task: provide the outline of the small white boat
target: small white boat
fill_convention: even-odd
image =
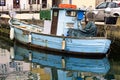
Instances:
[[[27,24],[20,21],[16,19],[10,19],[9,22],[11,30],[10,33],[10,38],[19,41],[19,42],[30,46],[47,50],[51,51],[60,52],[61,54],[70,55],[85,56],[97,58],[96,57],[102,58],[106,55],[110,48],[111,40],[110,40],[105,37],[101,37],[97,36],[97,28],[95,24],[91,21],[87,24],[85,28],[83,29],[81,25],[81,21],[84,17],[84,15],[85,11],[83,10],[72,8],[66,8],[56,7],[58,8],[53,8],[51,9],[52,17],[51,23],[46,25],[47,26],[42,27],[35,25],[31,24]]]

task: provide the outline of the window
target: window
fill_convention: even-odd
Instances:
[[[20,0],[13,0],[13,7],[15,8],[19,8],[20,6]]]
[[[57,16],[58,14],[58,12],[54,12],[54,16]]]
[[[112,3],[112,2],[108,4],[108,7],[113,8],[117,7],[116,6],[116,3]]]
[[[42,0],[42,8],[46,8],[47,6],[47,0]]]
[[[0,6],[5,6],[6,2],[5,0],[0,0]]]
[[[120,7],[120,3],[118,3],[117,6]]]
[[[113,3],[115,4],[115,8],[116,8],[120,7],[120,3]]]
[[[32,4],[36,4],[36,0],[32,0]]]
[[[107,3],[103,3],[99,5],[95,8],[98,9],[102,9],[107,7]]]
[[[40,0],[37,0],[37,4],[40,4]]]
[[[40,0],[29,0],[29,4],[40,4]]]
[[[76,11],[67,11],[66,14],[68,16],[75,17],[76,15]]]

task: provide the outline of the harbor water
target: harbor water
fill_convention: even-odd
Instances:
[[[6,40],[2,38],[0,40],[0,80],[120,80],[120,67],[119,48],[119,42],[117,39],[112,46],[111,50],[109,54],[109,55],[102,59],[95,59],[83,58],[69,57],[71,56],[56,55],[52,52],[48,52],[43,50],[35,50],[31,48],[26,47],[20,44],[13,42],[9,42],[6,38]]]

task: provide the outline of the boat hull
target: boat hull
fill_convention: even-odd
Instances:
[[[14,36],[15,40],[19,42],[28,46],[34,47],[35,48],[39,48],[50,51],[53,51],[61,54],[62,52],[65,55],[72,55],[84,57],[98,58],[102,58],[105,57],[109,50],[111,42],[110,40],[103,38],[93,38],[89,37],[85,38],[75,38],[67,37],[57,36],[45,34],[32,32],[25,30],[24,30],[20,28],[14,27]],[[64,39],[65,41],[65,45],[64,43],[65,48],[63,50],[63,45],[62,43]]]

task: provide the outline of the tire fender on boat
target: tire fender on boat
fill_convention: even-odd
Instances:
[[[62,43],[62,50],[64,50],[66,46],[66,42],[63,38]]]
[[[14,28],[12,26],[10,29],[10,39],[13,40],[14,38]]]
[[[32,39],[31,32],[28,37],[28,42],[31,43]]]
[[[10,47],[10,53],[11,59],[14,59],[14,48],[12,47]]]
[[[29,61],[33,60],[32,59],[32,54],[33,53],[29,52]]]
[[[66,67],[66,63],[64,58],[63,56],[61,60],[62,64],[62,68],[65,68]]]

